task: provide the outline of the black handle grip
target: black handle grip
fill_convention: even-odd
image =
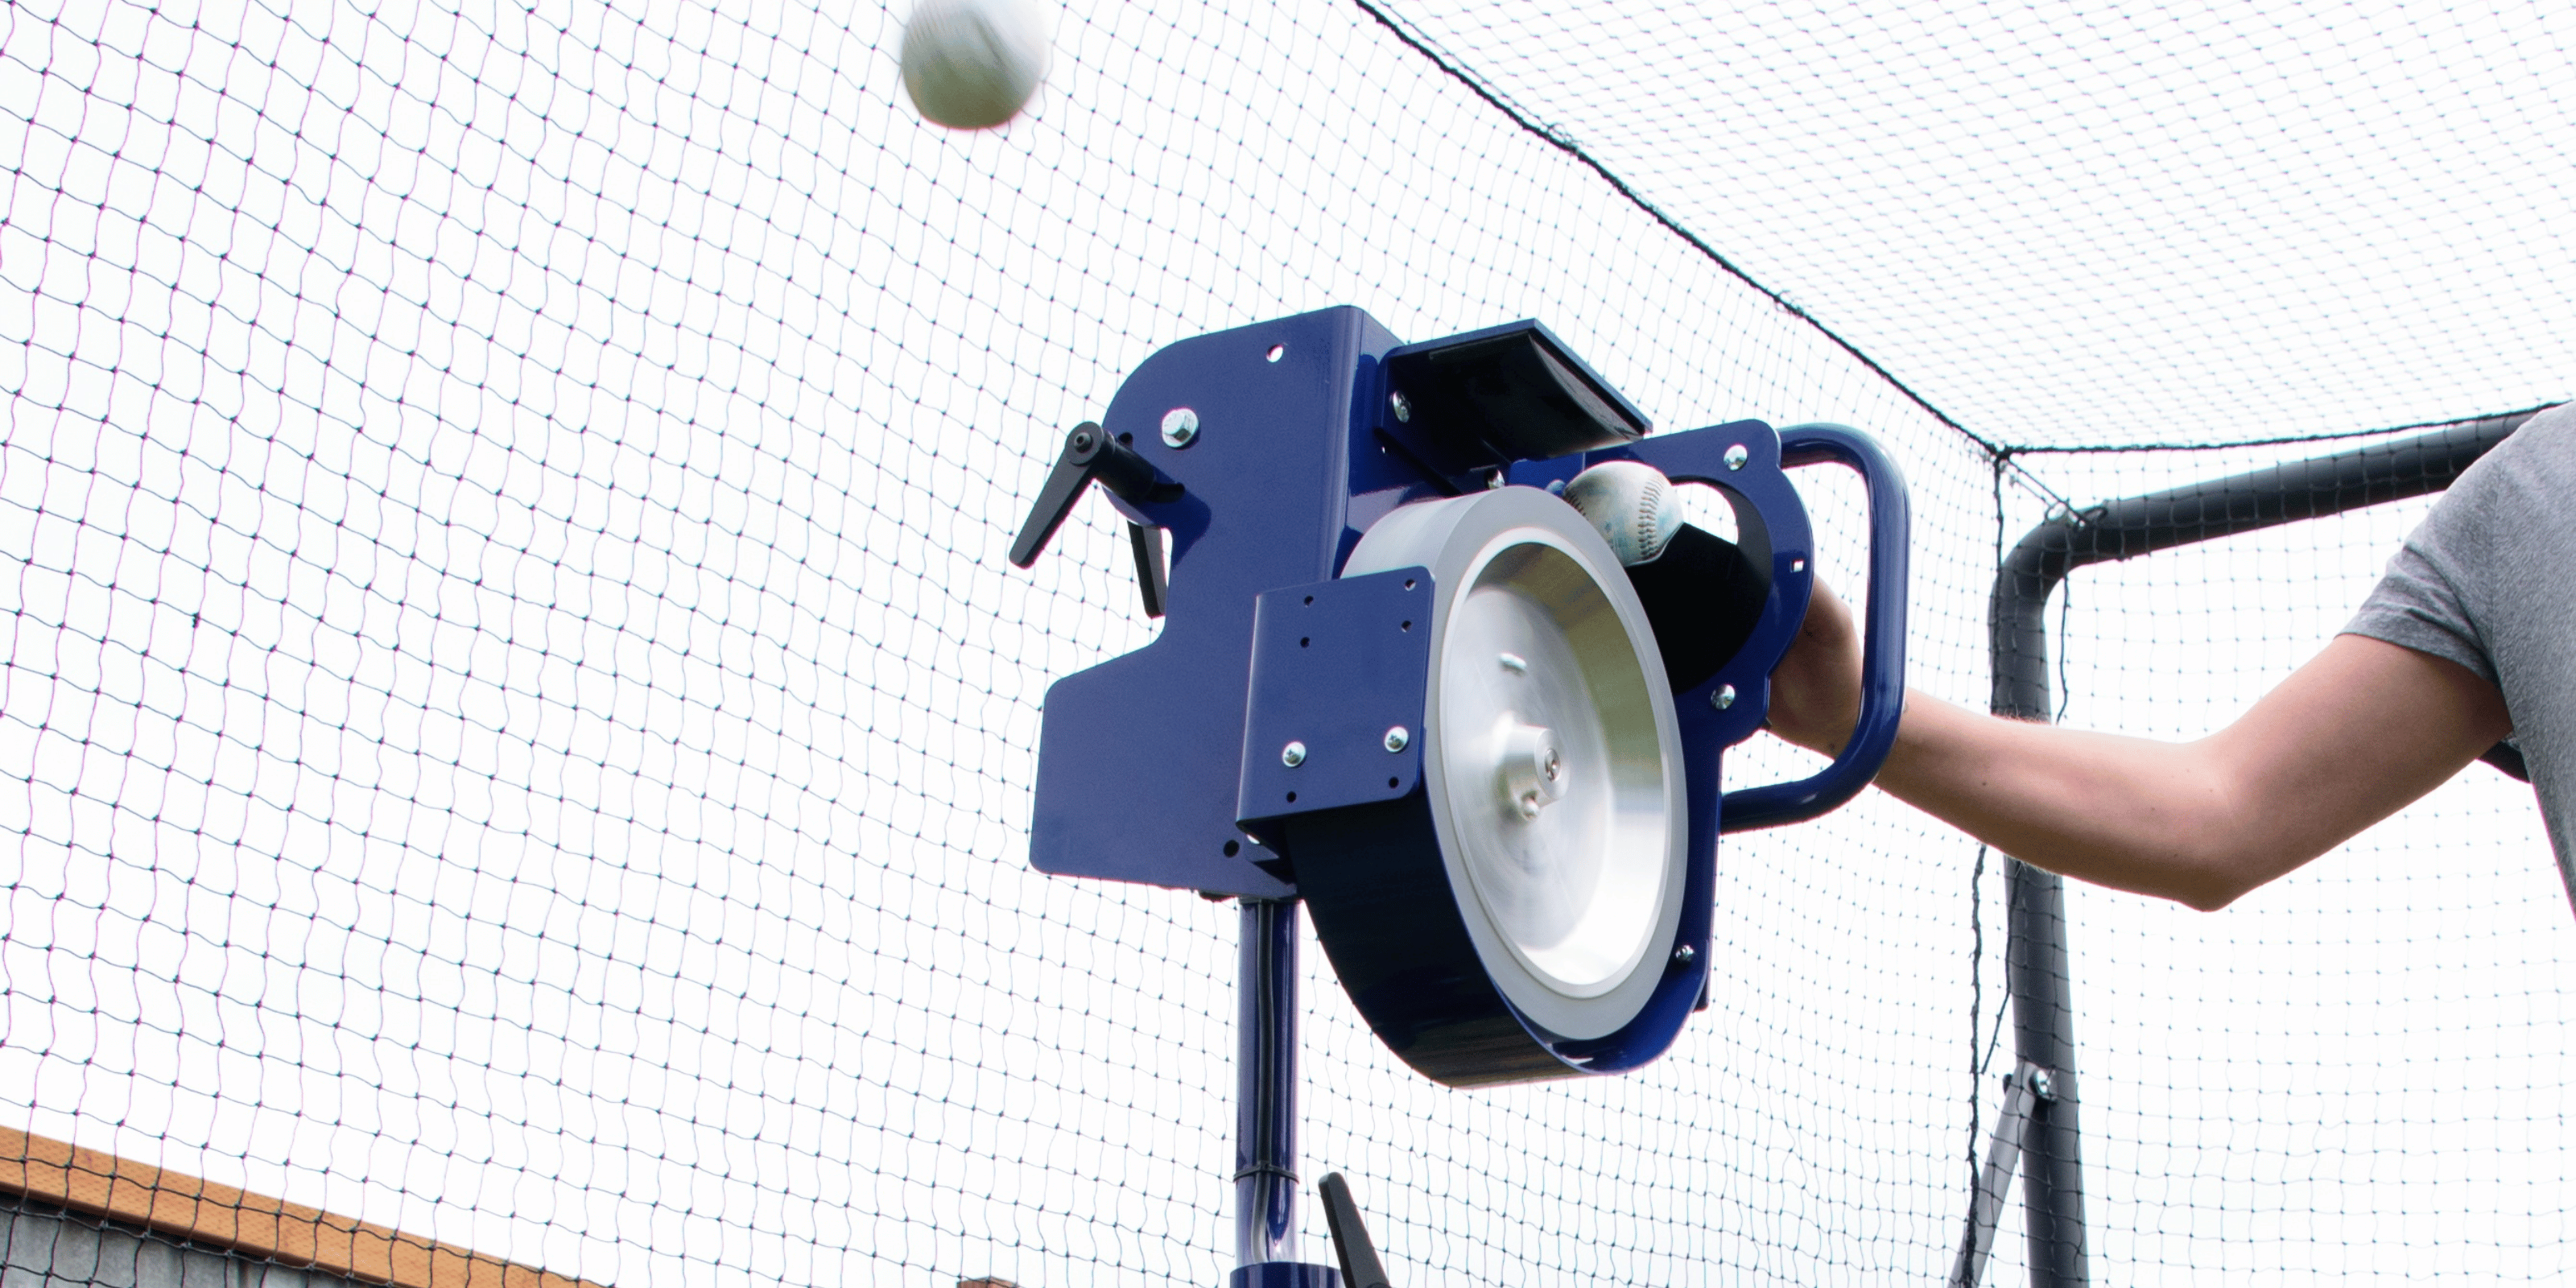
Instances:
[[[1318,1187],[1325,1211],[1328,1228],[1343,1275],[1344,1288],[1391,1288],[1385,1269],[1367,1232],[1362,1217],[1344,1177],[1336,1171],[1326,1176]]]
[[[1073,510],[1088,485],[1096,481],[1121,498],[1136,503],[1169,501],[1181,495],[1181,485],[1164,479],[1151,463],[1107,434],[1097,422],[1084,422],[1067,433],[1064,447],[1008,555],[1012,564],[1022,568],[1031,567]]]

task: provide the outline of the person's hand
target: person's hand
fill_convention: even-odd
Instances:
[[[1772,676],[1768,726],[1775,734],[1799,746],[1828,755],[1837,754],[1856,726],[1861,702],[1861,647],[1850,609],[1819,579],[1799,633]]]

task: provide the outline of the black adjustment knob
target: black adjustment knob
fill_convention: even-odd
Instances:
[[[1167,480],[1139,454],[1112,438],[1096,422],[1084,422],[1067,433],[1063,450],[1014,543],[1009,558],[1016,567],[1030,568],[1069,516],[1088,485],[1096,481],[1116,495],[1134,504],[1174,500],[1183,492],[1180,484]]]

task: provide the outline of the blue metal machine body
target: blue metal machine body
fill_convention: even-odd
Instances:
[[[1031,836],[1031,862],[1044,871],[1272,899],[1294,894],[1280,857],[1238,829],[1235,819],[1255,607],[1263,591],[1329,579],[1370,523],[1403,502],[1443,494],[1375,435],[1379,361],[1398,341],[1357,308],[1335,308],[1181,341],[1150,356],[1123,384],[1101,424],[1185,490],[1169,503],[1113,501],[1128,518],[1167,530],[1172,546],[1165,628],[1152,644],[1056,682],[1047,694]],[[1199,431],[1184,449],[1164,444],[1160,422],[1176,407],[1194,410]]]
[[[1768,593],[1749,639],[1712,678],[1675,696],[1688,765],[1693,872],[1713,870],[1719,833],[1795,821],[1830,810],[1864,786],[1892,741],[1901,692],[1906,515],[1902,479],[1871,439],[1838,426],[1797,426],[1784,436],[1753,420],[1649,437],[1622,446],[1540,460],[1460,464],[1391,413],[1382,370],[1398,339],[1357,308],[1339,307],[1196,337],[1158,350],[1124,382],[1103,421],[1104,430],[1181,487],[1171,501],[1111,501],[1130,520],[1166,530],[1172,543],[1165,628],[1148,646],[1057,681],[1046,696],[1030,853],[1040,871],[1260,898],[1293,897],[1292,869],[1244,820],[1310,812],[1340,794],[1309,795],[1289,809],[1255,809],[1265,757],[1246,754],[1247,714],[1295,705],[1353,704],[1351,736],[1372,739],[1387,726],[1355,708],[1421,711],[1420,670],[1367,665],[1309,692],[1279,672],[1252,702],[1265,668],[1256,665],[1256,618],[1312,593],[1327,613],[1357,613],[1391,573],[1337,584],[1333,576],[1368,527],[1397,506],[1495,482],[1548,488],[1605,459],[1640,459],[1675,479],[1716,485],[1736,508],[1746,551],[1769,565]],[[1749,737],[1767,718],[1769,674],[1796,635],[1812,588],[1812,539],[1804,508],[1782,469],[1825,459],[1858,468],[1871,488],[1873,533],[1864,724],[1842,757],[1815,778],[1718,796],[1724,749]],[[1398,778],[1397,796],[1419,782],[1419,750],[1379,757],[1360,785]],[[1189,409],[1198,428],[1185,447],[1166,444],[1161,424],[1174,409]],[[1729,687],[1737,697],[1721,710],[1710,698]]]

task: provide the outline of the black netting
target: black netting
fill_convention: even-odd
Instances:
[[[1495,50],[1584,44],[1535,27],[1468,38],[1430,7],[1175,1],[1066,12],[1049,87],[1006,133],[961,137],[920,124],[897,84],[899,10],[664,4],[30,4],[0,11],[0,1005],[0,1124],[600,1283],[1218,1283],[1228,1270],[1235,912],[1185,893],[1046,878],[1025,864],[1039,702],[1049,681],[1151,639],[1112,514],[1088,502],[1033,573],[1002,558],[1062,434],[1159,346],[1211,329],[1347,302],[1413,339],[1539,316],[1665,426],[1831,418],[1878,432],[1910,472],[1916,508],[1914,682],[1982,706],[1987,592],[1999,550],[2058,502],[2132,493],[2301,451],[1999,458],[1989,444],[2328,432],[2531,404],[2544,333],[2470,374],[2421,372],[2366,413],[2229,403],[2231,385],[2139,418],[2058,378],[2071,335],[1941,371],[1980,331],[1951,321],[1922,344],[1862,316],[1872,262],[1658,190],[1683,142],[1578,116]],[[1306,1157],[1354,1176],[1401,1283],[1814,1282],[1946,1275],[2005,1057],[1986,1063],[2003,992],[2001,860],[1882,796],[1820,824],[1728,842],[1711,1006],[1667,1059],[1635,1077],[1462,1095],[1396,1064],[1308,953]],[[2477,771],[2386,830],[2215,920],[2081,894],[2073,902],[2099,1274],[2108,1281],[2318,1272],[2549,1274],[2566,1245],[2549,1193],[2564,1082],[2547,1067],[2566,914],[2528,806]],[[2420,503],[2078,576],[2066,625],[2069,720],[2184,737],[2218,719],[2330,634]],[[1857,585],[1858,490],[1830,474],[1806,482],[1838,586]],[[1813,224],[1892,235],[1918,208],[1893,197]],[[1706,250],[1784,277],[1855,352]],[[1745,784],[1803,771],[1806,758],[1757,743],[1729,766]],[[1795,184],[1785,169],[1735,165],[1757,193]],[[1988,1280],[2021,1274],[2017,1224]],[[1568,119],[1578,152],[1523,125]]]
[[[1384,8],[1533,121],[1573,140],[1636,191],[1990,441],[2052,443],[2191,442],[2440,420],[2569,397],[2576,347],[2561,316],[2576,287],[2576,236],[2556,214],[2576,188],[2565,65],[2576,51],[2576,12],[2544,2],[2426,5],[2386,0],[2174,0],[2150,5],[1975,3],[1867,5],[1831,0],[1685,5],[1639,0],[1504,9],[1460,0],[1408,0]]]

